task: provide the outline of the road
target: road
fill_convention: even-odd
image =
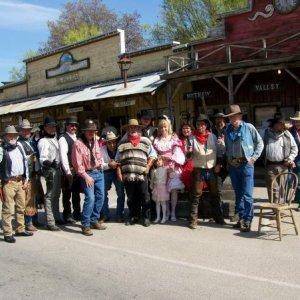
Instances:
[[[222,227],[206,222],[201,224],[197,230],[193,231],[187,228],[185,221],[179,221],[175,224],[155,225],[145,228],[139,225],[127,226],[123,224],[109,223],[107,231],[95,232],[93,237],[86,237],[81,234],[79,225],[64,227],[62,232],[49,232],[42,229],[30,238],[18,238],[16,244],[0,243],[0,299],[6,299],[160,299],[273,299],[300,299],[300,239],[290,230],[281,243],[273,239],[278,236],[269,231],[259,237],[255,232],[248,234],[242,234],[228,226]],[[266,194],[264,189],[256,189],[256,198],[264,198]],[[257,218],[254,219],[253,229],[257,229]],[[296,213],[298,223],[300,223],[300,213]]]

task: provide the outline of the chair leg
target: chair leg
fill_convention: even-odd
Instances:
[[[264,210],[261,208],[260,207],[259,220],[258,229],[258,233],[262,232],[261,231],[261,226],[263,215],[262,211]]]
[[[299,232],[298,229],[296,221],[293,213],[292,209],[290,209],[291,216],[295,230],[296,235],[300,234],[297,232]]]
[[[280,211],[277,211],[276,214],[277,227],[279,234],[279,239],[281,242],[282,238],[282,234],[281,221],[281,216]]]

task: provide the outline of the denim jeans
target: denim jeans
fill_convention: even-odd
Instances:
[[[295,162],[296,164],[296,168],[293,170],[298,177],[298,186],[295,198],[295,201],[297,201],[299,205],[300,208],[300,160],[299,160]]]
[[[100,212],[102,208],[104,200],[104,177],[103,172],[98,170],[87,172],[89,176],[93,178],[95,184],[91,187],[87,187],[84,178],[83,181],[83,189],[85,196],[82,213],[82,225],[85,227],[90,227],[90,224],[97,223],[100,216]]]
[[[235,207],[235,212],[239,214],[239,219],[247,222],[251,222],[253,218],[253,199],[254,177],[254,166],[247,163],[244,163],[237,167],[231,166],[229,168],[229,173],[235,193],[236,200]]]
[[[103,206],[101,212],[101,216],[103,216],[107,218],[110,218],[110,214],[108,200],[109,202],[108,196],[108,192],[111,188],[112,184],[115,186],[117,195],[117,200],[116,217],[118,218],[122,218],[124,213],[125,193],[123,182],[122,182],[117,179],[117,175],[115,170],[111,170],[107,171],[104,171],[105,192],[105,194]]]

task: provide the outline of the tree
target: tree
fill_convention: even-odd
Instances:
[[[14,82],[21,81],[26,79],[26,66],[23,62],[23,60],[28,59],[39,54],[37,51],[31,50],[29,50],[25,52],[21,61],[19,63],[22,65],[19,67],[12,67],[10,71],[9,72],[9,80]]]
[[[126,46],[128,51],[137,49],[146,45],[146,41],[143,37],[143,27],[140,22],[140,16],[137,12],[121,14],[119,15],[107,8],[107,6],[100,0],[77,0],[72,2],[70,1],[65,4],[57,21],[48,21],[48,27],[50,35],[47,41],[42,46],[41,51],[43,52],[52,50],[65,45],[89,38],[95,33],[104,33],[116,30],[117,28],[124,29],[126,33]]]
[[[168,42],[174,40],[184,43],[190,42],[192,40],[202,39],[207,35],[208,29],[216,25],[217,21],[217,17],[219,13],[226,12],[230,10],[242,8],[246,5],[247,0],[163,0],[161,12],[161,21],[152,27],[151,32],[151,39],[152,43],[159,43]]]

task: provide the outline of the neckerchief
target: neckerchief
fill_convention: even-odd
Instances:
[[[136,135],[134,136],[128,135],[128,141],[135,147],[140,143],[141,137],[140,135]]]
[[[200,133],[197,129],[194,133],[195,138],[196,137],[200,144],[205,145],[206,145],[208,138],[210,134],[210,131],[206,130],[206,132],[204,134]]]
[[[82,135],[82,140],[85,145],[89,150],[90,152],[91,162],[91,166],[94,167],[96,163],[96,160],[93,152],[94,144],[95,143],[94,138],[91,142],[86,139],[85,135]]]

